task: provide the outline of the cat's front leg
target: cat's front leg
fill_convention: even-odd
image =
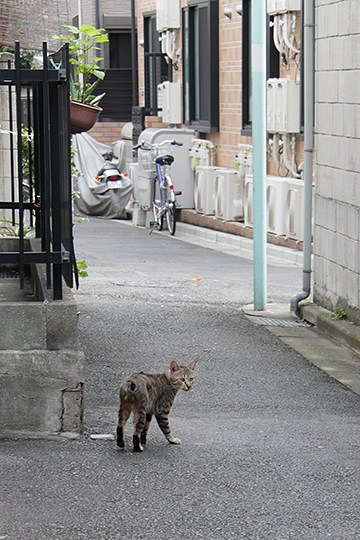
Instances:
[[[146,445],[147,439],[147,435],[150,425],[152,418],[152,414],[148,413],[146,415],[146,422],[143,430],[141,434],[140,440],[141,444],[142,444]]]
[[[174,444],[177,445],[181,444],[181,439],[178,438],[173,436],[171,433],[169,436],[166,436],[167,439],[170,444]]]
[[[161,430],[170,444],[181,444],[181,439],[177,438],[172,435],[170,427],[168,418],[168,414],[164,413],[160,413],[156,415],[156,419]]]

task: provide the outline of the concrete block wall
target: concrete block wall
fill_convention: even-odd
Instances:
[[[360,84],[360,4],[357,0],[316,0],[316,22],[315,125],[315,187],[314,220],[314,298],[315,302],[332,311],[340,307],[345,309],[349,318],[360,323],[360,244],[359,240],[360,224],[360,109],[358,88]]]
[[[0,324],[2,330],[0,334],[0,435],[10,435],[15,432],[57,433],[66,432],[81,433],[83,429],[83,411],[84,355],[79,345],[78,334],[78,308],[71,292],[64,284],[63,301],[52,301],[51,292],[46,290],[45,269],[38,265],[32,269],[34,300],[16,295],[10,301],[1,301]],[[19,249],[14,238],[1,238],[0,243],[0,251],[15,252]],[[39,250],[38,240],[33,240],[27,243],[27,250],[33,249]]]

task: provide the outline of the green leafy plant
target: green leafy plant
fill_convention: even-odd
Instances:
[[[30,69],[34,68],[34,58],[36,54],[36,52],[37,51],[20,48],[20,67],[26,69]],[[1,45],[0,48],[0,53],[3,52],[15,53],[15,47],[11,46]]]
[[[88,277],[88,273],[87,270],[88,266],[86,260],[80,260],[76,259],[76,264],[77,270],[79,277],[84,278]]]
[[[333,312],[331,316],[331,320],[337,321],[338,320],[342,320],[346,319],[346,313],[344,309],[343,308],[339,308]]]
[[[16,222],[14,226],[11,220],[0,220],[0,236],[20,237],[20,225]],[[35,238],[35,227],[27,225],[23,225],[23,232],[24,238]]]
[[[101,69],[100,62],[104,59],[96,54],[100,49],[99,44],[108,42],[108,35],[104,29],[98,29],[90,25],[84,24],[79,27],[64,24],[64,28],[68,31],[67,35],[54,36],[55,40],[65,41],[69,43],[69,49],[71,54],[70,63],[75,67],[75,78],[70,78],[70,96],[72,100],[82,103],[93,105],[97,105],[105,94],[104,93],[95,97],[94,92],[99,82],[105,78],[105,72]]]

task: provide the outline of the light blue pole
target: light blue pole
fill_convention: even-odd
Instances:
[[[253,249],[254,271],[254,311],[266,311],[267,301],[267,272],[266,249],[267,232],[266,215],[266,18],[266,0],[252,0],[251,24],[252,46],[252,133],[253,145]]]

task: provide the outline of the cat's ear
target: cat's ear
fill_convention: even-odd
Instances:
[[[170,365],[170,371],[173,372],[174,372],[180,369],[180,368],[176,361],[174,360],[173,360]]]
[[[189,366],[187,366],[190,370],[194,370],[196,366],[197,362],[195,359],[194,361],[187,365]]]

